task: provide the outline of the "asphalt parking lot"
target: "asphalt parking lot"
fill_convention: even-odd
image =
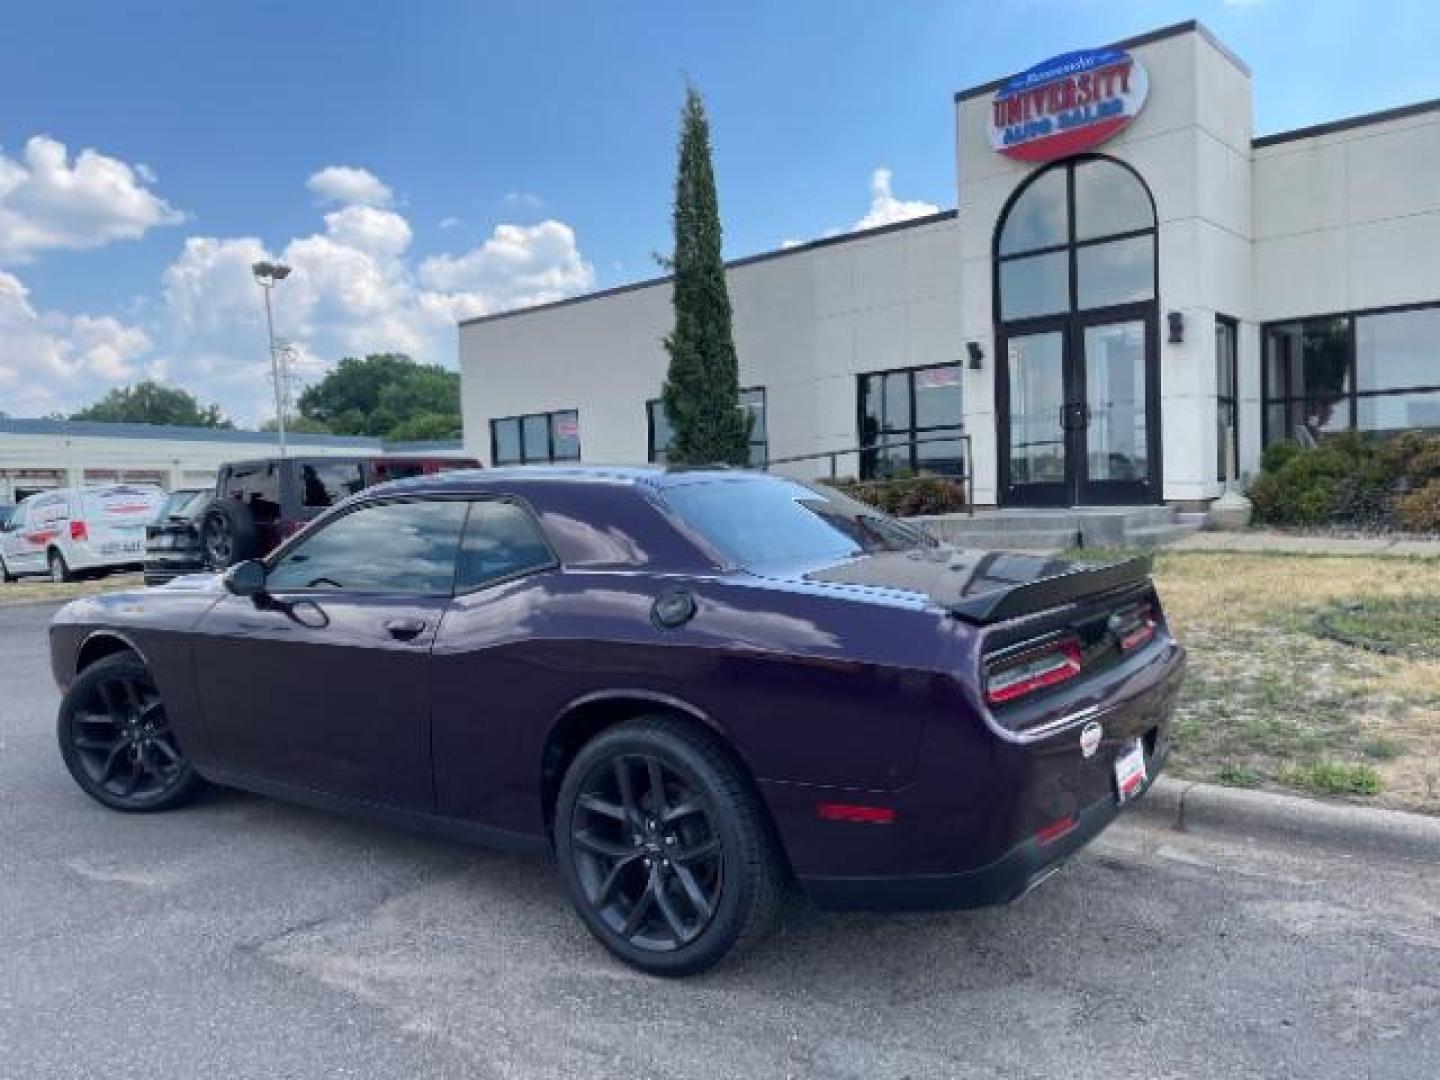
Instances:
[[[3,1077],[651,1077],[1423,1077],[1440,1075],[1440,867],[1350,853],[1217,842],[1134,824],[1118,826],[1039,891],[1008,909],[934,916],[818,915],[796,904],[781,935],[747,958],[700,979],[677,983],[642,978],[610,960],[572,917],[548,866],[448,845],[234,793],[214,792],[174,815],[120,816],[91,803],[70,783],[53,745],[54,690],[46,664],[44,626],[52,606],[0,606],[0,1073]]]

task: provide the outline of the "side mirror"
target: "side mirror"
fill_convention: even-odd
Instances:
[[[225,571],[222,580],[227,591],[234,595],[258,600],[266,595],[265,589],[267,573],[265,565],[261,560],[251,559],[236,564]]]

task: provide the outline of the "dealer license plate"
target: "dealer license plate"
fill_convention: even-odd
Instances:
[[[1133,739],[1128,742],[1115,759],[1115,771],[1118,801],[1123,804],[1140,793],[1145,787],[1147,774],[1144,751],[1140,739]]]

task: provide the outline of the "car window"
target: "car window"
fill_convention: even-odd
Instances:
[[[333,520],[289,550],[269,570],[266,586],[273,591],[304,589],[402,593],[422,595],[450,595],[454,584],[456,556],[467,509],[466,502],[433,500],[386,503],[364,507]]]
[[[503,501],[488,501],[474,504],[463,538],[456,578],[456,591],[470,589],[526,571],[555,565],[555,558],[534,519],[519,505]]]
[[[222,493],[224,497],[237,499],[250,508],[257,523],[272,524],[279,519],[281,510],[280,473],[274,462],[259,462],[239,464],[231,467],[224,478]]]
[[[311,508],[320,508],[332,506],[364,488],[366,484],[362,463],[352,462],[305,462],[300,465],[300,486],[303,506]]]
[[[754,477],[744,479],[694,482],[665,488],[662,499],[677,515],[736,565],[752,569],[786,564],[830,562],[871,552],[934,546],[935,541],[918,530],[828,488],[783,479]]]

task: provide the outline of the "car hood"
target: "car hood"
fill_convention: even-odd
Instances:
[[[820,567],[770,568],[762,576],[819,586],[846,586],[892,596],[898,594],[942,608],[967,621],[987,623],[1013,617],[1145,580],[1150,572],[1150,559],[1142,558],[1104,565],[1084,565],[1047,556],[941,546],[864,554]]]

